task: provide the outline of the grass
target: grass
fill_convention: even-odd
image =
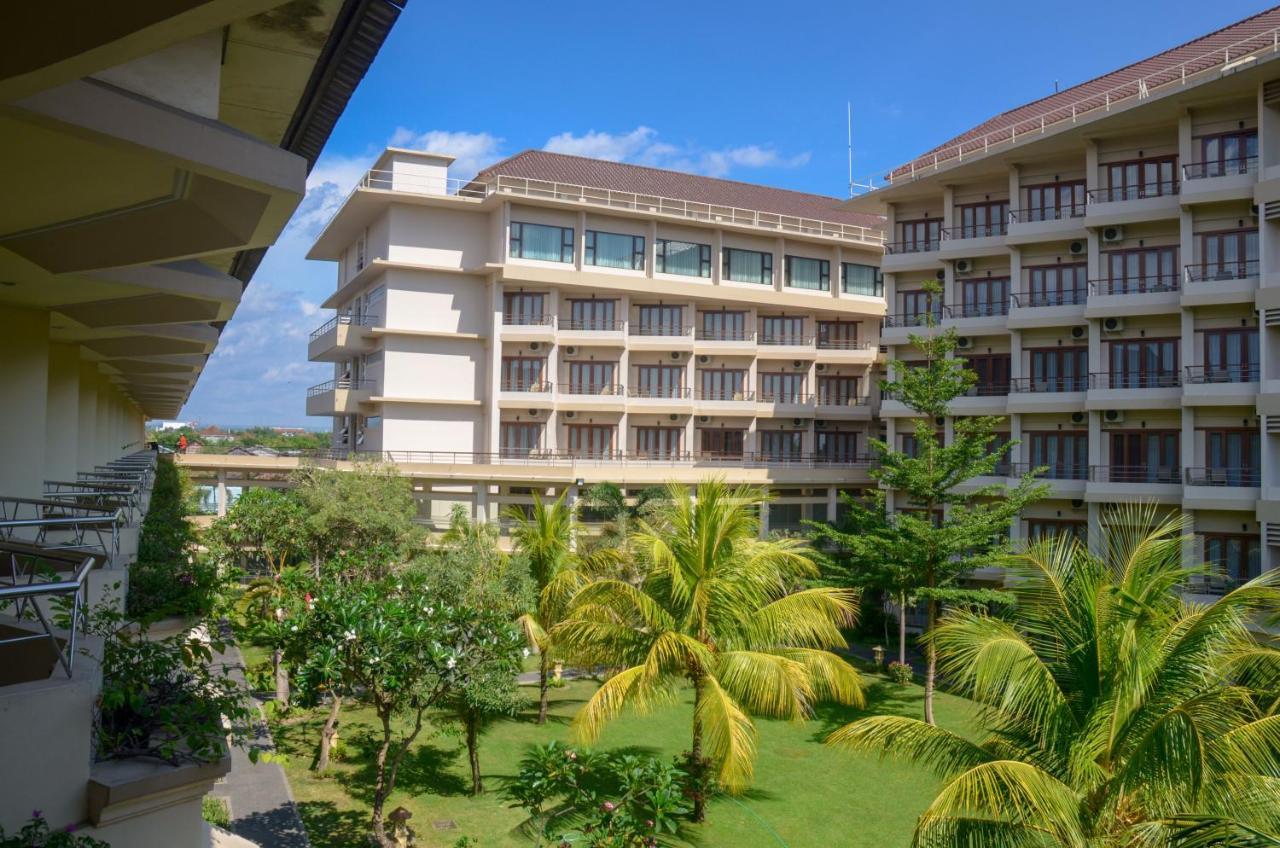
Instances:
[[[896,686],[879,675],[867,674],[868,704],[866,712],[827,705],[806,723],[757,720],[759,751],[754,788],[741,798],[717,798],[709,808],[707,823],[690,835],[701,846],[751,845],[755,848],[826,848],[830,846],[889,848],[909,845],[915,821],[935,795],[937,781],[911,765],[840,753],[820,744],[827,733],[868,712],[920,716],[923,690],[917,685]],[[534,842],[518,830],[525,815],[504,801],[501,786],[529,745],[556,739],[570,741],[569,720],[597,686],[592,681],[575,681],[552,691],[551,719],[546,726],[536,726],[536,689],[529,688],[530,708],[513,720],[494,725],[482,739],[480,753],[487,793],[476,799],[469,795],[469,775],[461,740],[446,729],[426,730],[406,758],[388,811],[401,804],[410,810],[418,846],[451,846],[463,835],[473,838],[479,848],[525,848]],[[362,707],[342,712],[340,757],[326,777],[310,771],[323,718],[322,711],[301,712],[273,723],[273,731],[313,846],[324,848],[359,844],[367,831],[375,746],[373,712]],[[602,749],[625,747],[670,757],[688,747],[691,705],[687,700],[647,715],[627,715],[609,727],[597,746]],[[940,724],[968,735],[974,734],[974,705],[952,695],[938,694],[937,708]],[[434,822],[456,822],[455,829],[435,830]]]

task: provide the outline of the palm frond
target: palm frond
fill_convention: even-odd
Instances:
[[[694,719],[701,727],[704,738],[705,753],[717,764],[719,783],[729,791],[736,793],[748,787],[752,781],[756,748],[756,733],[752,721],[712,675],[703,677]]]
[[[844,726],[828,736],[824,743],[837,748],[858,753],[874,754],[883,759],[887,757],[901,758],[923,766],[941,777],[952,778],[993,759],[983,748],[952,732],[916,719],[891,715],[879,715],[861,719]]]

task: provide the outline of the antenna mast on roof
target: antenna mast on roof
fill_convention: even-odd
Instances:
[[[850,199],[860,193],[875,190],[873,176],[866,184],[854,182],[852,164],[852,124],[851,101],[847,101],[848,134],[847,139],[848,165],[848,192]]]

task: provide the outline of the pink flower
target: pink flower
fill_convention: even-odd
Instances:
[[[607,801],[602,804],[602,810],[605,812],[612,812],[616,809],[616,805],[613,802]]]

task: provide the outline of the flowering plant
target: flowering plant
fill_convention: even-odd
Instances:
[[[6,837],[4,829],[0,826],[0,848],[110,848],[110,844],[88,836],[76,835],[74,825],[69,825],[62,830],[51,830],[41,810],[33,810],[31,820],[18,832],[10,837]]]
[[[913,670],[910,664],[895,661],[888,664],[888,673],[891,680],[901,685],[911,683],[913,679]]]

